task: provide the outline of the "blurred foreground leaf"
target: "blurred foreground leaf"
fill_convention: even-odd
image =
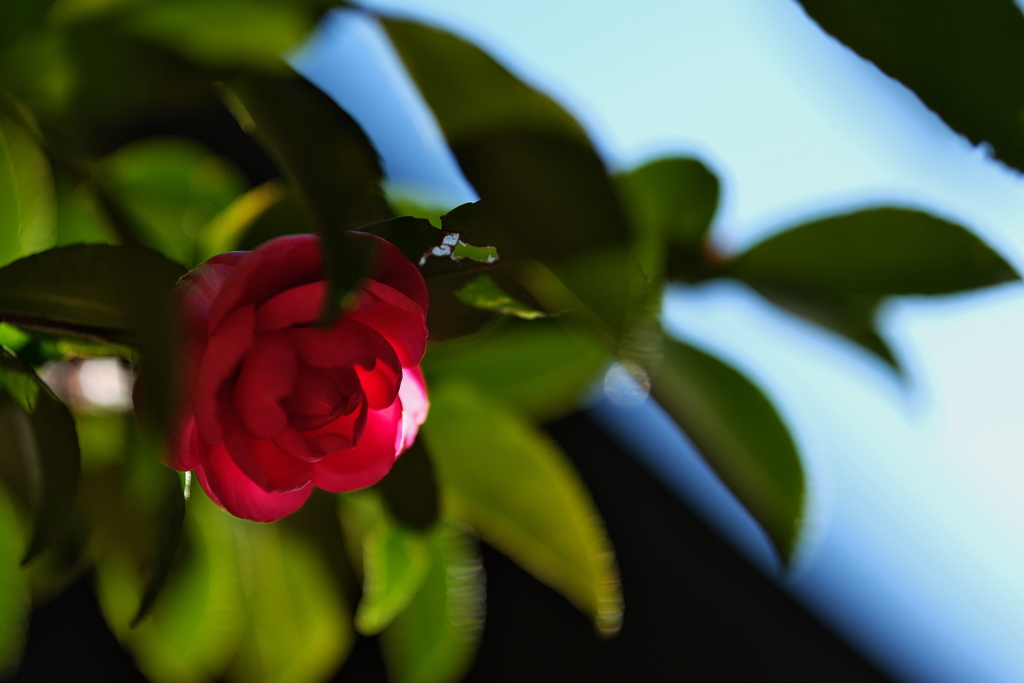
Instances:
[[[996,157],[1019,170],[1024,170],[1024,125],[1020,122],[1024,104],[1024,82],[1019,78],[1024,69],[1024,16],[1014,0],[876,0],[799,0],[806,11],[822,28],[912,90],[951,127],[975,143],[990,142]]]
[[[754,384],[738,371],[712,356],[681,342],[665,339],[665,357],[654,380],[652,394],[682,429],[698,451],[765,531],[785,563],[792,559],[803,521],[806,494],[803,468],[793,439],[772,404]]]
[[[201,146],[186,139],[156,138],[133,142],[101,161],[101,173],[105,176],[111,191],[132,218],[146,244],[162,252],[178,262],[191,266],[200,261],[196,244],[201,228],[243,192],[245,184],[240,172],[228,163]]]
[[[718,179],[706,166],[696,159],[677,157],[669,157],[652,161],[618,177],[625,204],[638,240],[638,257],[647,275],[654,278],[661,277],[666,267],[664,260],[667,251],[669,276],[686,278],[692,261],[699,261],[694,255],[699,254],[718,206],[720,188]]]
[[[436,117],[467,179],[496,217],[495,227],[501,232],[498,249],[513,247],[552,268],[575,295],[617,333],[627,309],[630,273],[625,245],[629,238],[626,221],[611,179],[579,124],[554,101],[519,80],[479,48],[448,33],[411,22],[387,18],[381,21],[407,68]],[[578,271],[594,257],[607,262],[604,276],[614,281],[611,287],[596,294]]]
[[[0,266],[24,254],[44,249],[52,245],[55,224],[54,205],[55,200],[52,174],[48,161],[28,130],[0,112]]]
[[[31,606],[27,577],[19,564],[18,559],[24,549],[24,541],[20,522],[3,486],[0,484],[0,678],[5,680],[16,671],[22,654]]]
[[[133,628],[148,615],[168,579],[178,551],[185,515],[185,501],[179,474],[165,467],[162,474],[163,491],[157,491],[159,495],[159,506],[156,516],[155,531],[151,556],[147,567],[149,576],[142,594],[138,609],[131,623]]]
[[[74,420],[67,408],[31,370],[4,350],[0,348],[0,373],[5,393],[16,401],[6,409],[18,411],[13,417],[17,426],[16,443],[7,445],[12,458],[21,458],[25,480],[24,485],[34,520],[34,529],[21,563],[29,562],[53,542],[68,522],[77,493],[81,469],[81,460]]]
[[[423,365],[430,386],[444,378],[459,378],[471,381],[491,396],[511,406],[540,423],[563,416],[579,407],[581,397],[593,382],[610,357],[606,347],[594,338],[552,321],[521,323],[510,321],[482,337],[454,345],[430,347]]]
[[[620,628],[622,610],[617,571],[611,547],[599,516],[583,485],[559,449],[525,418],[463,382],[454,381],[432,386],[430,418],[423,428],[441,480],[446,514],[477,529],[482,537],[544,582],[552,586],[593,619],[600,633],[613,634]]]
[[[242,572],[230,516],[217,508],[201,493],[197,493],[188,501],[182,553],[164,588],[162,599],[155,603],[149,615],[134,628],[128,626],[139,609],[139,596],[144,587],[134,552],[122,542],[108,536],[96,563],[97,595],[110,629],[132,653],[140,670],[154,683],[173,683],[221,678],[238,651],[246,617],[242,591]]]
[[[822,219],[774,235],[738,255],[726,268],[726,274],[746,283],[780,306],[852,339],[894,366],[896,361],[875,330],[874,319],[878,305],[888,296],[949,294],[1017,280],[1019,276],[1010,265],[977,236],[958,225],[924,213],[902,209],[882,208]]]
[[[457,528],[441,522],[427,536],[426,548],[428,555],[429,569],[420,587],[407,606],[380,635],[381,648],[390,679],[394,683],[453,683],[461,678],[471,663],[477,649],[484,622],[485,602],[485,578],[476,540]]]
[[[292,192],[307,212],[309,223],[323,237],[331,289],[326,315],[338,311],[371,262],[371,246],[369,242],[352,239],[346,231],[389,217],[390,213],[380,188],[382,173],[378,156],[365,134],[355,121],[326,95],[309,82],[294,75],[289,77],[249,76],[231,81],[228,102],[244,126],[250,126],[278,163]]]
[[[415,530],[425,530],[436,522],[439,512],[438,485],[432,463],[422,439],[418,438],[402,455],[395,463],[386,477],[376,484],[374,488],[380,493],[387,508],[395,520]]]

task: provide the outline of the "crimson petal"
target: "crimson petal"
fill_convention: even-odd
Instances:
[[[293,348],[281,334],[258,334],[245,355],[239,376],[234,387],[234,405],[239,419],[247,431],[255,438],[272,439],[287,427],[288,417],[280,402],[291,393],[296,377],[297,365]]]
[[[422,358],[426,348],[427,332],[425,316],[421,308],[413,301],[396,289],[376,281],[365,281],[356,308],[346,314],[348,319],[361,322],[378,331],[392,344],[403,366],[408,367],[418,364]]]
[[[282,493],[271,493],[262,489],[242,472],[228,454],[224,446],[217,446],[211,450],[204,466],[197,467],[195,471],[201,485],[215,503],[237,517],[260,522],[271,522],[282,518],[298,510],[308,498],[314,488],[309,484],[296,490]]]
[[[397,456],[396,441],[400,438],[401,420],[401,407],[398,402],[380,411],[371,410],[361,437],[354,447],[329,454],[313,467],[314,483],[317,487],[334,492],[347,492],[373,485],[389,472]]]
[[[254,308],[250,305],[235,310],[223,320],[223,324],[217,327],[207,343],[200,365],[195,394],[194,414],[200,434],[210,444],[220,443],[223,439],[223,433],[217,417],[217,399],[223,384],[234,374],[252,340]]]

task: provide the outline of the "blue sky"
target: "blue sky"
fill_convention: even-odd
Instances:
[[[810,524],[796,572],[783,580],[789,589],[903,679],[921,681],[1015,681],[1024,679],[1024,535],[1024,428],[1024,372],[1019,341],[1024,337],[1024,286],[1008,286],[956,297],[897,301],[883,312],[883,331],[909,369],[910,385],[902,387],[879,363],[852,346],[773,309],[739,286],[718,284],[698,289],[672,288],[666,310],[667,329],[728,359],[758,381],[777,403],[802,448],[811,484]],[[1022,270],[1024,258],[1024,181],[948,130],[907,91],[818,30],[792,0],[581,1],[496,3],[465,0],[378,0],[371,5],[444,26],[482,45],[524,79],[552,95],[582,121],[611,167],[626,168],[658,155],[680,153],[699,156],[718,172],[725,185],[714,236],[725,249],[735,249],[809,218],[882,204],[922,208],[972,227]],[[303,71],[349,108],[379,143],[394,183],[452,205],[472,198],[379,34],[366,22],[334,19],[298,60]],[[670,484],[699,507],[760,566],[772,570],[764,537],[649,406],[628,413],[602,404],[596,408]],[[658,439],[638,436],[661,428]]]

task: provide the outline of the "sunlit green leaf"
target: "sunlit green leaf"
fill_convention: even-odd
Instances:
[[[653,395],[693,443],[699,452],[762,527],[785,562],[791,561],[802,526],[805,504],[805,480],[799,455],[790,433],[772,404],[750,380],[733,368],[714,357],[681,342],[666,339],[664,359],[653,384]]]
[[[214,506],[199,490],[188,500],[181,557],[163,590],[163,597],[155,603],[149,616],[133,629],[129,625],[139,606],[139,597],[144,588],[135,553],[123,543],[106,541],[96,563],[97,595],[108,624],[118,638],[132,653],[137,665],[154,683],[176,683],[184,681],[203,681],[221,678],[238,651],[246,619],[242,580],[243,572],[231,516]],[[113,531],[127,527],[122,521]]]
[[[136,5],[123,19],[122,28],[128,33],[179,52],[201,64],[217,67],[243,67],[280,70],[284,68],[283,53],[299,44],[315,26],[314,15],[299,3],[278,2],[274,0],[177,0],[173,2],[152,2]]]
[[[451,382],[432,386],[430,418],[423,428],[441,480],[445,513],[476,528],[482,537],[543,581],[555,588],[594,620],[600,633],[615,633],[619,628],[621,617],[621,598],[612,550],[599,516],[583,485],[557,446],[522,416],[464,382]]]
[[[727,274],[749,284],[771,300],[793,312],[844,335],[895,365],[894,357],[873,327],[876,308],[885,297],[901,295],[942,295],[994,285],[1019,279],[1017,273],[1002,257],[971,232],[955,224],[927,214],[903,209],[882,208],[822,219],[781,232],[746,250],[725,267]]]
[[[1024,109],[1024,84],[1018,76],[1024,71],[1024,18],[1019,5],[1012,0],[911,0],[799,0],[808,14],[825,30],[910,88],[953,129],[966,136],[974,143],[989,142],[996,157],[1024,171],[1024,126],[1021,122],[1021,113]]]
[[[720,189],[717,177],[702,163],[694,158],[669,157],[652,161],[623,175],[618,178],[632,226],[637,235],[637,257],[650,277],[659,277],[665,269],[666,247],[669,260],[669,274],[679,276],[686,268],[688,258],[699,252],[717,209]]]
[[[427,546],[430,568],[421,587],[407,607],[379,637],[390,679],[395,683],[452,683],[459,680],[471,663],[477,648],[484,621],[485,599],[484,574],[475,539],[453,526],[441,523],[429,534]]]
[[[282,532],[282,527],[234,520],[235,533],[244,574],[243,586],[248,616],[241,648],[227,676],[228,680],[249,683],[297,681],[318,681],[326,679],[341,665],[353,642],[349,610],[321,555],[299,536]]]
[[[544,313],[517,300],[496,284],[494,280],[487,274],[482,274],[454,292],[456,297],[464,303],[472,307],[495,312],[504,315],[511,315],[524,319],[530,320],[543,317]]]
[[[376,525],[363,539],[363,593],[355,614],[355,626],[363,635],[375,635],[389,625],[409,604],[424,582],[431,563],[423,534],[395,525],[382,516]]]
[[[21,524],[2,484],[0,484],[0,678],[7,679],[17,668],[25,641],[25,633],[31,608],[30,596],[26,577],[17,561],[24,548],[25,540],[22,533]]]
[[[54,192],[52,175],[49,164],[30,132],[7,116],[0,112],[0,265],[5,264],[24,254],[42,250],[52,245],[54,240]]]
[[[196,244],[201,228],[234,201],[244,190],[245,182],[239,171],[201,146],[187,139],[157,138],[139,141],[123,147],[102,162],[101,171],[109,185],[110,190],[133,220],[146,244],[187,265],[193,265],[200,260]]]
[[[622,260],[622,268],[604,273],[616,280],[618,292],[627,292],[630,275],[623,246],[628,240],[628,229],[618,197],[605,168],[579,125],[556,102],[520,81],[480,49],[448,33],[411,22],[387,18],[382,22],[411,75],[434,113],[466,177],[494,213],[502,237],[497,247],[515,248],[545,263],[562,276],[563,268],[593,252],[616,253]],[[628,297],[598,297],[580,281],[571,279],[566,283],[579,299],[597,313],[617,332],[628,305]]]
[[[81,469],[80,454],[74,420],[67,408],[35,375],[32,370],[0,348],[0,372],[5,390],[20,403],[15,410],[22,410],[25,419],[20,419],[20,427],[15,444],[10,444],[14,457],[22,459],[25,485],[34,520],[34,529],[21,563],[27,563],[53,542],[66,524],[71,513],[77,491]],[[33,391],[27,391],[26,381],[37,385]]]
[[[365,134],[353,119],[321,91],[304,79],[293,75],[285,77],[253,76],[232,80],[228,103],[244,123],[248,116],[256,134],[277,161],[288,182],[289,188],[307,211],[312,225],[323,237],[331,288],[328,312],[336,311],[367,269],[371,259],[369,243],[353,240],[345,231],[391,216],[379,186],[382,173],[378,156]]]
[[[375,485],[389,511],[396,520],[414,529],[422,530],[430,527],[438,518],[439,506],[437,484],[433,467],[428,452],[421,439],[417,439],[402,455],[396,462],[387,476]]]
[[[430,386],[436,378],[462,378],[471,381],[492,396],[541,422],[557,418],[578,408],[582,396],[609,359],[607,348],[591,336],[579,333],[555,323],[535,322],[516,324],[506,324],[477,339],[455,345],[430,348],[423,365]]]
[[[218,254],[237,249],[243,237],[255,224],[262,217],[285,198],[286,191],[281,183],[275,180],[267,182],[250,190],[239,197],[209,221],[199,232],[199,259],[204,260]]]

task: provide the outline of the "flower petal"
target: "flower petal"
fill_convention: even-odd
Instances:
[[[384,336],[392,345],[397,353],[402,365],[406,367],[417,365],[422,358],[426,348],[427,334],[425,315],[420,306],[396,289],[382,283],[373,281],[364,281],[356,307],[346,314],[347,319],[361,322],[374,329]]]
[[[403,422],[402,439],[399,449],[400,454],[415,442],[419,427],[426,420],[429,409],[429,401],[421,368],[417,367],[411,368],[405,368],[399,395],[402,407],[402,418]]]
[[[322,271],[323,260],[318,236],[309,234],[284,236],[268,241],[240,259],[225,279],[209,311],[209,322],[211,329],[217,327],[222,319],[233,309],[249,304],[260,305],[279,293],[323,278]]]
[[[425,316],[428,309],[429,302],[427,290],[424,280],[417,267],[404,256],[399,249],[392,244],[380,238],[364,233],[353,232],[352,235],[372,237],[381,243],[378,249],[378,259],[369,277],[374,280],[387,285],[399,291],[418,305]]]
[[[311,367],[323,369],[359,365],[372,368],[377,361],[376,351],[380,342],[387,343],[380,335],[359,323],[343,318],[327,329],[310,327],[289,329],[286,333],[296,350],[299,359]]]
[[[222,442],[223,435],[218,418],[217,398],[223,385],[235,372],[252,340],[254,311],[253,306],[249,305],[235,310],[223,320],[223,324],[216,328],[211,336],[203,353],[196,386],[193,411],[200,434],[210,445]]]
[[[245,355],[233,392],[234,405],[240,422],[253,437],[271,440],[288,426],[288,416],[280,402],[291,393],[296,377],[297,365],[293,348],[283,334],[258,334]]]
[[[244,475],[222,445],[212,449],[204,465],[196,468],[195,472],[203,488],[215,503],[237,517],[260,522],[270,522],[284,517],[296,511],[305,503],[314,488],[309,484],[297,490],[281,493],[272,493],[265,491]]]
[[[289,289],[274,296],[257,308],[256,330],[279,330],[299,325],[307,325],[316,321],[320,315],[327,289],[327,282],[322,280]]]
[[[397,456],[395,445],[401,430],[401,406],[396,402],[383,410],[370,411],[361,437],[354,447],[329,454],[313,467],[314,485],[331,492],[347,492],[373,485],[389,472]]]
[[[281,493],[297,490],[307,485],[312,477],[307,463],[290,456],[269,440],[253,438],[239,423],[230,419],[226,423],[224,445],[230,457],[241,472],[264,491]]]
[[[189,471],[200,465],[204,454],[194,418],[189,414],[174,433],[173,440],[168,457],[170,467],[178,471]]]
[[[173,294],[175,306],[180,313],[187,317],[206,319],[215,298],[228,275],[248,252],[230,252],[215,256],[192,269],[177,282]]]

